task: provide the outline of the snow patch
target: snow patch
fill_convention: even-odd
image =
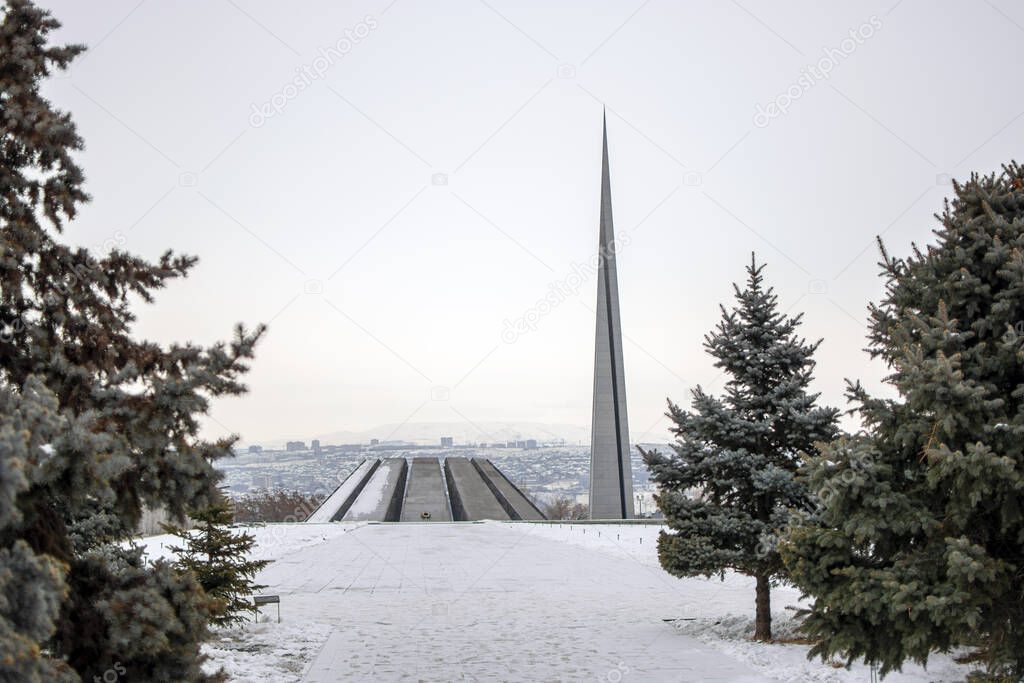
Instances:
[[[754,620],[750,617],[731,614],[721,617],[702,617],[672,622],[677,631],[709,645],[726,655],[743,662],[760,673],[775,679],[795,683],[861,683],[872,680],[870,667],[856,662],[848,669],[840,662],[823,662],[818,658],[807,660],[808,645],[782,642],[763,643],[750,640],[754,630]],[[885,679],[885,683],[951,683],[964,681],[970,668],[957,664],[948,656],[934,655],[927,670],[909,663],[903,672],[891,672]],[[800,637],[799,620],[790,614],[772,613],[772,636],[782,641]]]
[[[310,662],[321,649],[331,630],[330,625],[300,620],[293,621],[254,623],[235,628],[215,630],[209,643],[204,644],[202,651],[211,658],[203,666],[204,673],[213,674],[221,668],[231,681],[273,681],[283,683],[297,683],[302,680]]]
[[[272,524],[237,527],[234,531],[247,533],[255,537],[256,545],[250,557],[255,560],[265,560],[274,561],[305,548],[322,544],[342,536],[365,524],[355,521],[354,523],[329,523],[325,524],[291,523]],[[143,547],[146,557],[151,561],[162,559],[173,560],[174,556],[170,549],[171,546],[180,545],[181,539],[169,534],[137,538],[137,544]]]

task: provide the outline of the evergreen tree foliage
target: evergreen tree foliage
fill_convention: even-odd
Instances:
[[[27,0],[7,0],[0,8],[0,472],[0,674],[19,680],[90,680],[116,661],[136,680],[205,680],[199,670],[199,644],[205,633],[206,601],[195,580],[164,565],[148,566],[134,552],[114,549],[130,536],[144,506],[163,507],[176,516],[214,500],[218,478],[211,461],[228,454],[233,438],[211,442],[200,439],[198,419],[213,396],[243,393],[241,378],[262,328],[250,333],[239,327],[232,343],[203,348],[189,344],[165,346],[132,338],[132,298],[151,304],[154,291],[189,273],[196,259],[168,252],[152,263],[115,248],[104,256],[60,243],[60,235],[87,197],[74,154],[84,146],[69,115],[55,109],[39,92],[40,82],[54,71],[66,68],[83,47],[47,45],[48,34],[60,24]]]
[[[770,584],[783,572],[775,541],[796,510],[808,507],[813,497],[796,475],[803,454],[817,442],[835,437],[837,410],[816,405],[818,395],[809,391],[814,363],[812,357],[820,342],[810,343],[796,335],[803,315],[790,317],[778,311],[778,297],[763,283],[763,269],[752,257],[744,290],[734,285],[736,305],[731,311],[721,307],[722,318],[714,331],[705,337],[705,348],[727,377],[722,397],[711,396],[699,386],[692,390],[692,411],[686,411],[669,401],[669,413],[677,441],[669,455],[653,451],[642,453],[660,493],[655,498],[672,531],[659,534],[658,552],[662,568],[676,576],[721,575],[728,569],[756,577],[755,639],[771,640]]]
[[[194,575],[211,601],[212,623],[218,626],[226,626],[245,621],[254,607],[249,597],[266,587],[252,581],[256,574],[270,562],[263,560],[251,560],[247,557],[257,542],[253,536],[245,532],[235,533],[229,527],[233,520],[233,511],[228,500],[221,500],[203,509],[191,512],[190,516],[196,526],[192,529],[168,526],[166,530],[182,540],[182,545],[170,547],[177,557],[176,566]]]
[[[807,466],[812,487],[828,492],[819,519],[795,527],[781,550],[794,582],[814,599],[804,626],[816,643],[811,652],[879,663],[884,674],[909,659],[924,663],[931,652],[974,645],[992,677],[1016,681],[1024,677],[1024,170],[1014,162],[1000,173],[954,185],[955,199],[946,202],[934,243],[904,259],[890,257],[882,247],[885,294],[880,304],[870,307],[869,353],[888,367],[887,383],[899,393],[896,399],[872,397],[859,383],[851,383],[848,391],[866,431],[828,444]]]
[[[123,670],[129,680],[160,681],[223,681],[221,675],[205,676],[200,668],[206,658],[198,656],[198,645],[205,636],[212,615],[211,602],[193,575],[178,570],[165,561],[147,564],[140,548],[122,549],[116,546],[107,546],[85,554],[74,564],[79,575],[64,612],[89,619],[58,630],[58,637],[52,648],[63,655],[76,671],[85,672],[83,680],[103,679],[104,672]]]
[[[51,555],[38,552],[24,539],[17,537],[16,530],[25,518],[19,504],[19,496],[29,489],[30,482],[42,477],[40,460],[46,460],[46,450],[61,430],[56,398],[38,379],[31,378],[20,393],[0,385],[0,538],[3,542],[0,546],[0,681],[22,680],[33,681],[74,680],[68,666],[45,655],[39,646],[54,634],[61,607],[69,591],[64,579],[68,565]]]

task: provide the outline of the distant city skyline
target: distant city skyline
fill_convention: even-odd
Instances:
[[[1024,9],[1004,0],[975,4],[913,0],[853,3],[621,3],[463,2],[429,6],[407,0],[289,5],[260,0],[178,5],[129,1],[88,4],[63,0],[41,3],[65,24],[54,40],[86,43],[91,49],[43,88],[55,105],[71,113],[87,146],[80,159],[93,200],[66,230],[64,240],[101,249],[117,246],[152,259],[168,248],[201,257],[191,277],[157,293],[156,304],[139,306],[138,335],[164,343],[229,339],[235,322],[270,325],[247,376],[248,396],[215,401],[204,431],[209,437],[236,432],[249,444],[411,423],[458,423],[485,439],[488,423],[559,423],[590,430],[596,280],[592,264],[598,227],[601,109],[607,105],[618,236],[627,241],[618,257],[631,442],[669,441],[664,398],[686,406],[693,385],[720,392],[722,379],[701,346],[754,250],[788,312],[805,312],[803,336],[823,339],[814,384],[825,402],[845,408],[843,378],[857,378],[876,391],[885,369],[864,355],[866,306],[882,294],[874,237],[880,233],[894,256],[929,242],[951,178],[996,171],[1024,146],[1024,96],[991,65],[1022,63]]]
[[[420,422],[380,425],[366,430],[300,434],[291,433],[273,438],[254,440],[243,439],[238,445],[243,448],[253,445],[286,447],[288,443],[310,443],[314,440],[319,441],[324,445],[355,444],[373,445],[391,443],[413,443],[427,445],[437,445],[442,438],[452,438],[454,445],[511,443],[516,441],[531,440],[543,443],[557,443],[589,445],[589,436],[586,427],[562,424],[491,422],[484,422],[473,425],[457,422],[424,423]],[[659,442],[667,442],[666,437]]]

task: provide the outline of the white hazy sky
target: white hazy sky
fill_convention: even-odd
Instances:
[[[1024,8],[1010,0],[842,2],[669,1],[567,2],[476,0],[285,3],[253,0],[44,2],[65,25],[56,38],[91,46],[66,77],[52,80],[45,89],[58,106],[71,110],[88,147],[82,158],[93,200],[66,235],[73,242],[99,246],[111,238],[150,258],[169,248],[200,256],[198,268],[141,311],[138,333],[158,341],[227,339],[235,322],[270,324],[248,380],[249,395],[215,403],[207,433],[238,432],[246,441],[291,438],[406,421],[528,421],[589,424],[596,281],[591,277],[511,344],[501,332],[591,258],[597,245],[601,106],[607,105],[615,223],[630,239],[618,262],[632,440],[667,439],[664,397],[688,404],[691,386],[721,384],[701,345],[754,249],[764,261],[784,307],[804,312],[806,337],[822,337],[816,385],[827,401],[842,406],[843,377],[857,377],[876,387],[883,370],[864,355],[866,304],[881,294],[873,236],[882,233],[893,254],[907,254],[912,240],[927,241],[952,177],[993,170],[1019,154],[1024,138],[1024,91],[1018,85],[1024,54]],[[790,90],[794,96],[784,114],[755,121],[757,110]],[[252,114],[268,101],[279,105],[270,117]],[[318,50],[340,43],[343,50],[324,60]],[[285,87],[297,78],[310,83],[298,93]]]

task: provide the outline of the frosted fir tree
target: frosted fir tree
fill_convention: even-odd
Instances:
[[[885,294],[880,304],[870,307],[869,352],[890,370],[886,382],[899,394],[897,399],[872,397],[858,382],[848,388],[866,431],[831,443],[808,466],[811,485],[828,493],[818,520],[794,528],[781,550],[794,582],[814,599],[804,624],[815,643],[811,653],[879,664],[883,675],[909,660],[925,663],[932,652],[968,646],[986,666],[988,680],[1018,681],[1024,677],[1024,188],[1024,168],[1013,162],[999,173],[954,184],[955,199],[946,202],[934,243],[902,260],[881,251]]]
[[[674,453],[642,452],[659,492],[655,499],[671,530],[659,534],[658,551],[661,566],[674,576],[721,575],[730,569],[756,578],[754,639],[771,640],[770,586],[784,570],[775,546],[778,537],[796,511],[811,507],[812,496],[797,474],[803,455],[817,442],[835,437],[837,410],[817,405],[818,394],[809,391],[818,342],[810,343],[796,335],[803,315],[789,317],[779,312],[777,295],[764,285],[763,270],[752,257],[744,290],[734,285],[736,304],[732,311],[721,307],[722,318],[714,331],[705,337],[705,348],[727,377],[722,397],[711,396],[699,386],[692,390],[692,409],[687,411],[670,402],[668,415],[674,423]]]
[[[132,337],[132,301],[152,302],[154,291],[189,272],[196,260],[168,252],[153,263],[117,249],[103,255],[65,245],[58,238],[87,197],[74,154],[84,146],[69,115],[55,109],[38,91],[45,76],[66,68],[82,46],[48,46],[48,35],[60,26],[55,19],[26,0],[8,0],[0,6],[0,585],[0,680],[90,680],[108,670],[124,669],[131,680],[210,680],[201,673],[199,648],[209,615],[206,598],[194,578],[163,563],[147,564],[139,551],[122,545],[132,534],[144,506],[163,507],[175,516],[214,500],[218,476],[211,461],[229,454],[233,438],[212,442],[200,439],[198,420],[213,396],[243,393],[241,378],[262,328],[250,333],[239,327],[232,343],[203,348],[191,345],[162,346]]]
[[[223,499],[207,507],[190,513],[195,526],[191,529],[167,525],[164,529],[181,540],[181,545],[170,547],[176,558],[175,566],[194,575],[211,601],[211,623],[222,627],[245,621],[253,608],[250,596],[266,587],[252,580],[270,562],[248,558],[257,541],[251,534],[231,531],[233,512],[229,501]]]

